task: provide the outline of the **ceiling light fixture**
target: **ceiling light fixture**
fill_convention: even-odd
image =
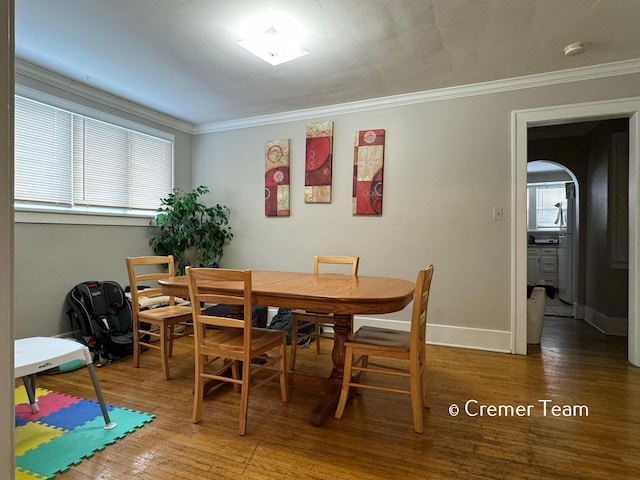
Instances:
[[[581,54],[584,53],[585,49],[584,44],[581,42],[575,42],[565,46],[564,51],[565,56],[569,57],[570,56],[576,56]]]
[[[310,53],[299,45],[305,33],[296,22],[280,14],[270,14],[246,23],[242,28],[244,40],[237,43],[239,45],[258,57],[274,66],[296,59]]]

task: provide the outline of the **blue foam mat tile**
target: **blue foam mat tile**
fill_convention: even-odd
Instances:
[[[14,417],[15,421],[15,426],[16,428],[20,426],[22,426],[28,423],[25,419],[24,419],[20,417],[16,416]]]
[[[93,401],[83,399],[73,404],[73,408],[66,407],[61,409],[46,416],[40,418],[38,422],[57,427],[67,430],[71,430],[90,421],[99,415],[102,419],[101,409],[98,403]],[[111,410],[115,407],[107,404],[107,410]]]

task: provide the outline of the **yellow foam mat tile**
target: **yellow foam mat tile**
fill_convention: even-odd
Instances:
[[[15,472],[15,480],[47,480],[49,477],[44,476],[27,472],[22,470],[16,467]]]
[[[42,424],[30,422],[25,425],[15,428],[15,452],[16,456],[20,456],[30,449],[37,448],[38,446],[64,434],[64,430]]]
[[[28,394],[27,396],[26,389],[22,386],[14,389],[14,405],[18,405],[24,403],[29,403]],[[35,395],[36,399],[42,395],[45,395],[49,393],[49,391],[45,389],[40,388],[36,388]]]

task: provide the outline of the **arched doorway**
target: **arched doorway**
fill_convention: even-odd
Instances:
[[[527,163],[528,227],[528,244],[527,283],[531,285],[537,283],[536,271],[540,269],[541,258],[548,260],[544,265],[546,283],[555,287],[554,299],[549,299],[547,303],[546,315],[583,318],[578,302],[577,291],[579,268],[578,257],[579,241],[578,214],[579,216],[580,183],[574,172],[561,163],[551,160],[533,158]],[[545,198],[549,212],[547,221],[542,220],[543,228],[536,230],[536,209],[531,207],[538,198],[538,191],[549,192]]]

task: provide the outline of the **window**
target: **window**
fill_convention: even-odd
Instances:
[[[561,216],[560,212],[562,204],[566,197],[566,188],[564,182],[553,182],[551,183],[528,184],[527,189],[527,208],[528,230],[533,231],[556,231],[560,229],[561,223]]]
[[[16,207],[51,209],[73,212],[78,210],[104,213],[131,214],[153,213],[160,205],[160,199],[170,193],[173,187],[174,141],[161,137],[135,130],[22,97],[15,97],[15,193]]]

